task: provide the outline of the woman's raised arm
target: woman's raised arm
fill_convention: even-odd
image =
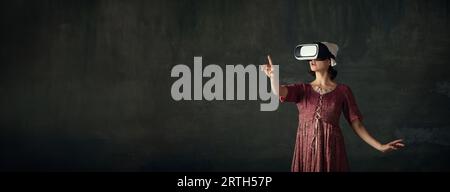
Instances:
[[[284,86],[279,84],[279,71],[274,71],[278,69],[274,67],[273,66],[272,61],[270,55],[267,56],[268,62],[269,63],[263,64],[263,70],[265,73],[270,79],[271,83],[271,88],[274,94],[275,94],[282,97],[286,97],[288,93],[288,89]]]

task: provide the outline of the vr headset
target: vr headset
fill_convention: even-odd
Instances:
[[[317,58],[319,52],[319,48],[318,44],[299,44],[301,45],[297,45],[294,52],[294,55],[297,60],[312,60]]]
[[[294,55],[297,60],[311,60],[318,59],[316,60],[332,59],[332,63],[335,64],[335,59],[337,52],[338,48],[336,44],[325,42],[315,42],[317,43],[305,44],[301,44],[296,46],[294,51]],[[332,54],[331,52],[332,51],[336,54]]]

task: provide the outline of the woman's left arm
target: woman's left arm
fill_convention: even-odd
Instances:
[[[356,134],[360,137],[367,143],[376,149],[384,153],[387,152],[393,151],[401,148],[405,146],[403,142],[403,140],[399,139],[388,143],[386,144],[382,144],[379,142],[373,137],[372,137],[359,119],[357,119],[352,121],[351,125]]]

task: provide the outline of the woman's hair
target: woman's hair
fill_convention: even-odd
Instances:
[[[337,70],[330,65],[328,69],[328,74],[330,75],[330,79],[332,80],[336,78],[338,72],[337,71]],[[309,69],[309,74],[310,74],[315,77],[315,72],[310,70]]]

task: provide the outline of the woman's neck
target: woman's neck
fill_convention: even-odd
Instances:
[[[316,71],[315,74],[315,80],[310,84],[321,86],[325,86],[334,85],[335,83],[329,76],[328,72],[325,71],[325,72]]]

